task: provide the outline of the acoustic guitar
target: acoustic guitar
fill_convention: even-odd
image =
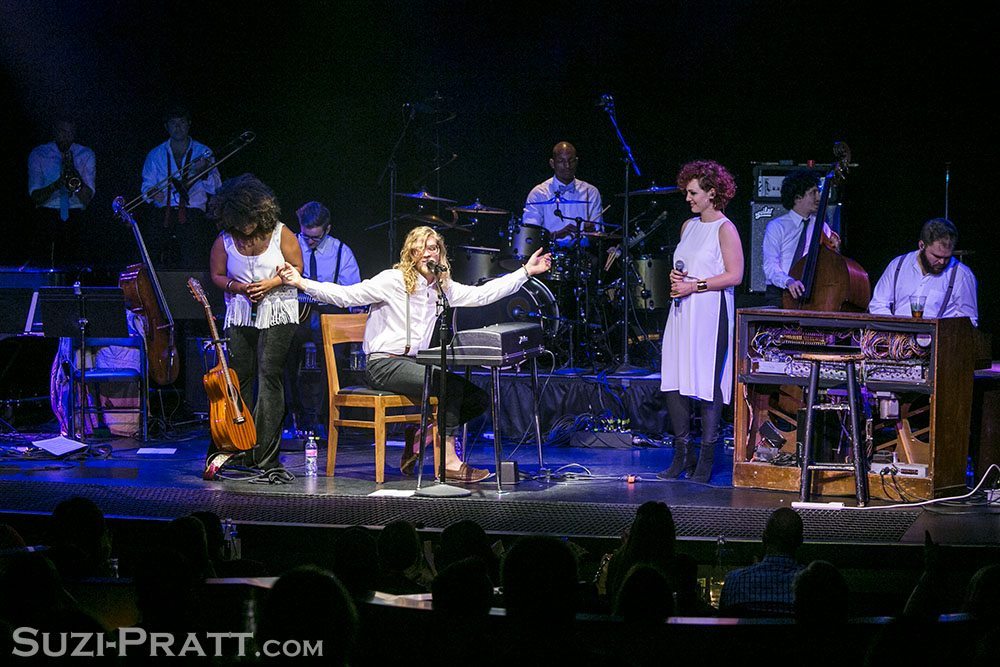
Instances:
[[[218,333],[210,303],[200,282],[193,277],[189,277],[187,284],[193,296],[204,308],[213,344],[216,351],[217,364],[204,375],[203,383],[210,405],[210,430],[212,439],[216,447],[223,452],[243,451],[251,449],[256,445],[256,431],[252,414],[247,408],[240,394],[238,376],[228,365],[225,351]]]

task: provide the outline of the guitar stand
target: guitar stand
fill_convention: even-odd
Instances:
[[[217,452],[207,459],[203,473],[203,480],[208,481],[215,481],[219,479],[218,475],[222,468],[233,458],[242,452]]]

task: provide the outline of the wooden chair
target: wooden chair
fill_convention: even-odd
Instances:
[[[386,424],[395,423],[420,424],[419,404],[402,395],[370,388],[364,385],[341,387],[333,346],[342,343],[357,343],[362,342],[368,314],[321,314],[321,324],[329,391],[329,414],[326,476],[334,476],[340,426],[370,429],[374,430],[375,446],[375,483],[384,483]],[[352,420],[339,418],[341,407],[367,408],[374,411],[372,420]],[[417,407],[417,413],[386,414],[389,409],[400,410]],[[432,399],[432,410],[436,413],[436,399]]]

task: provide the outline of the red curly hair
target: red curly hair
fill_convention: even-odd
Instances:
[[[697,179],[700,187],[706,192],[715,189],[715,195],[712,199],[712,204],[717,211],[723,211],[735,194],[736,188],[734,178],[726,168],[717,162],[706,160],[700,160],[687,163],[681,167],[677,177],[677,186],[683,190],[690,181]]]

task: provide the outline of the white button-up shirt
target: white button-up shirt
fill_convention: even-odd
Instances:
[[[142,174],[142,193],[146,193],[152,188],[160,184],[169,176],[175,174],[180,167],[193,162],[202,157],[211,158],[211,152],[208,147],[190,138],[189,146],[181,165],[175,161],[169,140],[157,146],[150,151],[145,161]],[[206,175],[191,186],[188,192],[188,207],[205,210],[209,195],[213,195],[221,184],[221,178],[218,169],[211,169]],[[158,208],[169,205],[175,207],[180,206],[180,195],[174,187],[169,186],[170,198],[168,202],[160,203],[148,198]],[[191,172],[191,176],[197,175]]]
[[[789,211],[783,215],[771,220],[766,226],[762,246],[762,267],[768,284],[784,289],[791,279],[789,272],[797,258],[794,257],[805,218],[794,211]],[[816,220],[814,216],[806,227],[806,252],[808,249],[808,242]],[[824,229],[829,234],[829,229]]]
[[[349,247],[341,241],[327,234],[316,247],[317,276],[309,275],[312,250],[300,234],[297,238],[301,248],[304,264],[303,276],[321,282],[336,282],[342,285],[352,285],[361,282],[359,266],[353,253]],[[337,272],[338,253],[340,257],[339,276]]]
[[[429,347],[437,317],[437,288],[419,274],[414,294],[406,294],[402,270],[388,269],[367,280],[354,285],[346,286],[303,279],[303,290],[310,298],[345,308],[372,304],[364,335],[363,348],[366,354],[378,352],[401,355],[405,353],[414,356],[418,351]],[[522,268],[504,276],[491,280],[480,286],[468,286],[448,280],[445,290],[450,305],[454,307],[479,306],[490,304],[515,292],[529,280],[526,271]],[[407,302],[409,302],[409,317],[407,317]]]
[[[54,141],[33,148],[28,159],[28,194],[48,185],[61,177],[63,155]],[[93,191],[95,191],[96,168],[96,158],[93,150],[73,142],[70,147],[74,165],[80,175],[82,182]],[[61,203],[61,193],[57,189],[41,207],[59,210]],[[76,195],[71,195],[69,199],[69,208],[80,209],[86,208]]]
[[[953,256],[944,272],[937,274],[924,274],[919,263],[918,250],[900,256],[891,261],[876,285],[869,307],[869,313],[876,314],[910,316],[910,296],[926,296],[924,316],[934,318],[969,317],[973,326],[978,326],[977,283],[971,270]],[[950,282],[953,269],[957,271],[951,295],[943,311],[941,307]],[[896,269],[901,261],[899,274],[896,280]]]
[[[599,224],[603,223],[601,195],[596,187],[577,178],[568,184],[563,184],[554,176],[531,189],[527,198],[522,217],[522,224],[532,224],[545,227],[550,233],[558,231],[578,217],[586,221],[592,221]],[[552,200],[557,194],[565,202],[544,204]],[[567,219],[563,220],[555,215],[556,208]],[[569,201],[578,201],[583,203],[564,203]]]

